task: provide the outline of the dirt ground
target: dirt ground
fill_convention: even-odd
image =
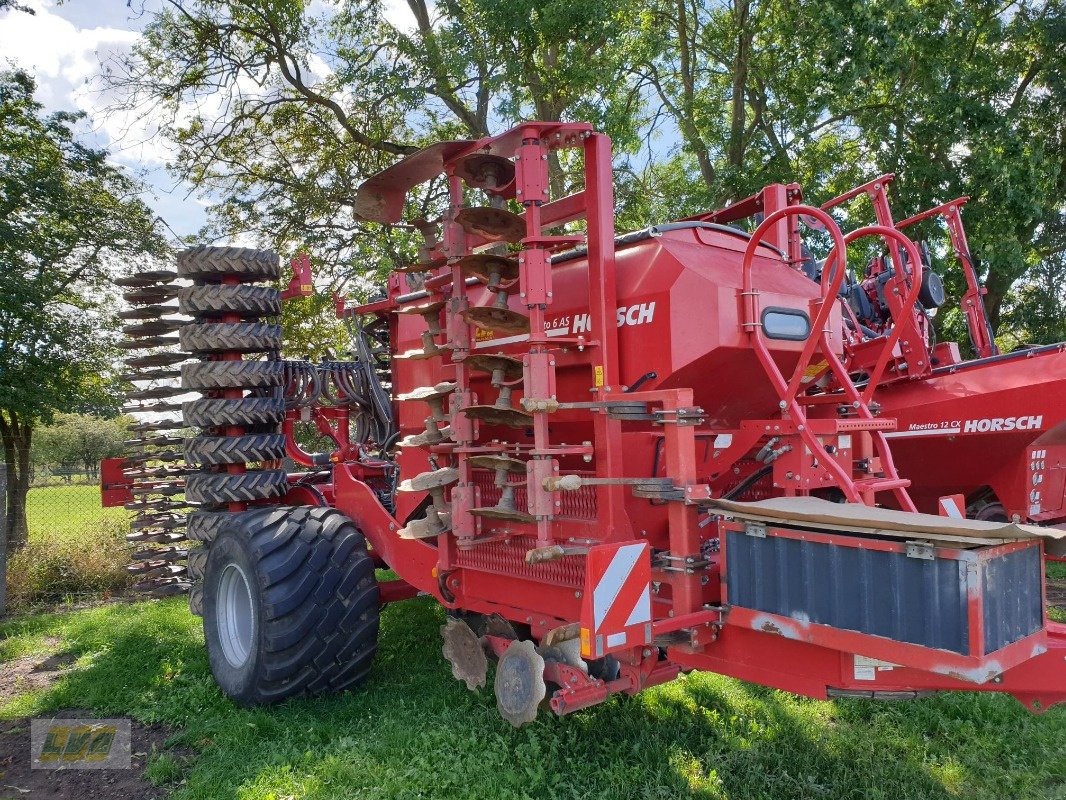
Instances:
[[[164,787],[155,787],[142,776],[149,755],[163,750],[163,743],[173,732],[164,725],[146,726],[134,721],[132,725],[132,760],[130,769],[87,770],[83,769],[31,769],[30,744],[30,721],[25,718],[0,723],[0,800],[92,800],[152,800],[164,798],[169,791]],[[84,710],[66,709],[47,716],[59,718],[91,718],[92,714]]]
[[[165,797],[168,792],[166,788],[156,787],[142,776],[149,756],[163,750],[163,744],[174,731],[163,725],[146,726],[132,721],[132,760],[130,769],[87,770],[83,769],[49,770],[31,768],[30,721],[27,717],[0,723],[0,800],[130,800],[153,800]],[[74,663],[74,656],[61,652],[45,657],[38,655],[24,657],[5,663],[0,671],[0,699],[7,699],[28,690],[45,688]],[[93,718],[92,712],[79,709],[64,709],[47,716],[59,718]],[[167,751],[180,757],[185,755],[172,748]],[[59,640],[48,644],[59,645]]]

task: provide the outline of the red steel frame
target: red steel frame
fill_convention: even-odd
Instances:
[[[386,475],[382,463],[351,463],[351,453],[339,453],[323,497],[361,525],[379,562],[393,568],[402,578],[382,591],[386,602],[424,591],[446,607],[501,617],[528,626],[536,639],[581,620],[585,583],[583,549],[596,544],[640,541],[627,512],[623,424],[606,412],[608,404],[620,401],[644,403],[660,428],[665,471],[682,499],[665,502],[665,536],[656,546],[667,556],[652,562],[654,636],[683,633],[685,642],[667,647],[665,660],[654,647],[623,647],[612,652],[621,665],[618,679],[607,683],[561,664],[550,664],[545,678],[568,687],[552,696],[552,709],[562,714],[599,702],[615,691],[633,693],[676,676],[679,669],[706,669],[817,697],[832,689],[888,691],[964,688],[1010,692],[1035,710],[1066,700],[1063,684],[1066,626],[1054,625],[993,655],[957,656],[835,629],[797,628],[794,620],[779,619],[776,632],[752,628],[752,612],[728,606],[728,593],[719,580],[721,560],[704,549],[720,532],[701,525],[699,502],[715,493],[701,476],[692,388],[666,388],[627,392],[621,380],[615,310],[618,306],[610,141],[582,123],[528,123],[504,134],[474,142],[449,142],[422,152],[371,180],[380,201],[361,205],[369,220],[398,222],[407,188],[443,172],[447,176],[451,210],[444,218],[441,241],[429,249],[430,265],[438,265],[425,290],[447,300],[448,353],[438,374],[457,383],[452,406],[452,441],[426,447],[419,454],[450,461],[459,471],[459,482],[450,491],[451,529],[428,541],[397,536],[419,499],[414,498],[392,515],[383,508],[370,484]],[[873,360],[873,377],[862,391],[852,383],[829,322],[843,276],[847,243],[872,234],[891,242],[901,311],[912,310],[921,281],[907,278],[896,244],[906,249],[911,266],[921,264],[914,244],[896,229],[891,220],[881,178],[819,208],[801,205],[799,187],[776,185],[730,209],[693,219],[723,223],[759,212],[766,215],[744,250],[738,305],[740,323],[785,412],[780,418],[747,420],[736,433],[741,444],[725,448],[734,460],[773,432],[803,445],[788,455],[794,464],[804,447],[817,455],[806,486],[837,485],[851,501],[872,502],[877,491],[891,491],[904,508],[913,509],[883,436],[892,421],[876,419],[870,401],[898,341],[912,377],[929,369],[921,320],[905,312]],[[526,237],[522,240],[519,307],[529,314],[532,333],[523,341],[524,397],[541,400],[556,396],[556,369],[576,362],[587,376],[591,439],[580,445],[555,442],[549,411],[533,410],[531,443],[479,442],[478,426],[459,412],[477,401],[472,375],[464,363],[477,339],[460,313],[478,299],[455,262],[490,242],[465,232],[454,217],[465,200],[455,165],[475,152],[515,158],[516,180],[496,193],[523,205]],[[760,330],[758,289],[752,266],[760,240],[776,245],[794,265],[800,258],[798,219],[802,213],[824,223],[835,244],[818,295],[810,303],[813,335],[792,352],[792,377],[785,380],[779,354],[768,351]],[[469,459],[474,454],[515,452],[527,457],[528,510],[537,520],[485,533],[469,511],[478,501]],[[586,220],[588,306],[592,322],[588,335],[548,336],[545,324],[554,301],[551,254],[581,237],[546,235],[546,229],[579,219]],[[596,464],[586,478],[594,488],[596,514],[591,522],[557,518],[560,496],[549,481],[584,459]],[[817,354],[843,392],[857,419],[811,419],[804,378]],[[584,159],[585,189],[564,198],[548,198],[547,151],[554,147],[580,149]],[[884,477],[856,478],[827,448],[825,439],[847,431],[867,436]],[[825,210],[866,191],[873,200],[879,223],[843,236]],[[908,665],[860,683],[847,674],[851,658],[859,652],[888,660],[904,652]],[[360,313],[390,314],[401,300],[403,281],[392,280],[388,300],[354,309]],[[527,564],[528,554],[564,544],[571,552],[547,564]],[[408,390],[427,373],[402,374],[393,391]],[[509,643],[487,636],[488,645],[499,654]],[[405,454],[402,468],[410,474],[418,460]],[[826,541],[846,543],[850,537],[818,534]],[[305,489],[288,501],[309,502]]]

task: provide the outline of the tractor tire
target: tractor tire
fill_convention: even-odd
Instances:
[[[285,470],[265,470],[242,473],[204,473],[189,475],[186,480],[186,499],[192,502],[211,505],[235,502],[249,502],[283,496],[287,490],[287,476]]]
[[[189,549],[187,557],[187,574],[191,580],[202,582],[205,574],[207,559],[210,551],[204,547],[195,547]]]
[[[233,514],[209,550],[203,586],[203,624],[209,660],[216,681],[227,696],[243,706],[273,704],[294,696],[336,692],[357,686],[367,678],[376,650],[379,621],[378,592],[373,564],[361,533],[347,517],[332,508],[275,507]]]
[[[182,416],[185,424],[192,427],[207,428],[237,426],[245,426],[281,423],[285,413],[283,400],[267,397],[248,397],[235,399],[206,399],[187,402],[182,404]],[[245,363],[272,363],[270,362],[241,362]],[[208,362],[212,363],[238,363],[236,362]]]
[[[236,388],[253,389],[279,386],[283,378],[283,366],[280,361],[217,361],[195,362],[182,365],[181,372],[181,385],[183,389],[194,391]],[[192,424],[186,419],[187,424]]]
[[[181,288],[178,295],[180,312],[200,319],[220,317],[227,314],[236,314],[245,319],[257,319],[263,317],[280,315],[281,311],[281,296],[278,290],[270,287],[243,285],[208,285]]]
[[[187,519],[187,526],[186,531],[188,539],[208,545],[216,539],[221,529],[231,518],[230,512],[225,511],[217,512],[197,511],[190,514]]]
[[[177,259],[177,273],[178,277],[207,282],[219,282],[226,278],[237,278],[243,282],[270,281],[280,278],[281,274],[280,260],[276,252],[246,248],[198,246],[179,253]]]
[[[191,464],[211,466],[269,461],[285,457],[285,435],[272,433],[234,436],[200,436],[186,439],[184,449],[185,460]]]
[[[190,613],[196,616],[203,617],[203,587],[202,582],[194,582],[190,585],[189,592],[189,605]]]
[[[181,349],[187,352],[199,354],[206,353],[245,353],[275,351],[281,349],[281,325],[246,322],[244,323],[194,323],[185,325],[179,332]]]

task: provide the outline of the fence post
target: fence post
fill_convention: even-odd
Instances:
[[[6,613],[7,590],[7,554],[8,556],[6,519],[7,507],[7,465],[0,463],[0,617]]]

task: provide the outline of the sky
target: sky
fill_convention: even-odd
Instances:
[[[0,62],[5,67],[16,65],[35,75],[38,83],[37,99],[49,110],[83,111],[87,117],[78,130],[86,142],[110,150],[114,162],[146,182],[149,192],[145,199],[176,235],[194,234],[206,221],[207,200],[195,197],[189,185],[167,173],[165,167],[170,151],[167,143],[157,135],[151,123],[104,112],[108,101],[100,87],[101,62],[130,50],[159,0],[93,0],[69,0],[61,4],[45,0],[20,0],[21,4],[35,10],[35,14],[13,11],[0,12]]]
[[[166,164],[172,152],[167,140],[158,135],[151,121],[105,111],[109,103],[101,84],[101,64],[128,51],[136,43],[144,26],[162,5],[162,0],[17,0],[35,12],[0,11],[0,67],[18,66],[35,75],[38,83],[37,99],[49,110],[82,111],[88,116],[78,130],[86,142],[109,150],[115,163],[141,178],[150,192],[145,199],[177,237],[195,234],[207,221],[208,198],[196,196],[190,185],[167,171]],[[399,25],[409,28],[414,21],[403,0],[387,0],[386,15]]]

